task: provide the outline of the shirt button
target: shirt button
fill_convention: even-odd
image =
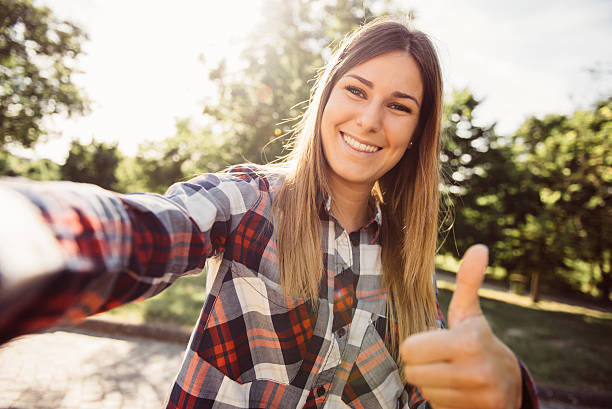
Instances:
[[[324,386],[320,386],[320,388],[319,386],[316,392],[319,397],[325,394],[326,390],[325,390]]]
[[[340,328],[337,332],[337,336],[341,338],[342,337],[346,334],[346,330],[344,328]]]

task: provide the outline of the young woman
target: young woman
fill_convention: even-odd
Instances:
[[[531,379],[509,349],[493,336],[479,309],[476,292],[486,266],[486,248],[471,248],[459,273],[457,290],[451,304],[450,330],[428,331],[444,326],[436,301],[434,266],[437,232],[442,79],[435,50],[426,35],[389,20],[378,20],[357,30],[342,43],[318,79],[307,111],[299,127],[294,150],[285,163],[265,166],[238,166],[222,174],[208,174],[172,186],[164,196],[144,194],[119,195],[89,186],[61,183],[4,183],[4,203],[13,203],[30,225],[37,219],[42,226],[27,229],[31,237],[5,240],[0,255],[3,316],[0,321],[3,340],[64,321],[75,322],[82,317],[158,293],[183,274],[200,271],[207,259],[216,261],[207,276],[208,295],[167,403],[168,408],[325,407],[408,408],[519,408],[538,407]],[[19,257],[19,246],[35,249],[35,261]]]

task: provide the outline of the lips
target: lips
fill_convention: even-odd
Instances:
[[[360,142],[348,135],[340,131],[340,134],[345,142],[352,148],[360,152],[369,153],[373,153],[381,149],[380,147],[373,145],[368,145]]]

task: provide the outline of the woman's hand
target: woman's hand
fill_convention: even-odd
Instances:
[[[42,218],[40,210],[22,195],[10,188],[12,182],[5,181],[0,187],[0,236],[0,305],[5,296],[15,297],[15,289],[24,284],[30,282],[47,274],[59,270],[65,262],[62,250],[52,231]]]
[[[477,291],[482,283],[488,260],[488,249],[483,245],[474,245],[466,252],[458,272],[456,288],[449,306],[449,329],[422,333],[407,338],[400,347],[406,381],[418,387],[424,396],[435,409],[457,408],[518,409],[521,403],[521,371],[517,360],[512,351],[493,334],[480,308]]]

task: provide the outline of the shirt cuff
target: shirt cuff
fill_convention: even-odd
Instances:
[[[521,371],[522,384],[522,388],[521,409],[539,409],[539,401],[536,386],[534,381],[525,364],[519,359],[519,363]]]

